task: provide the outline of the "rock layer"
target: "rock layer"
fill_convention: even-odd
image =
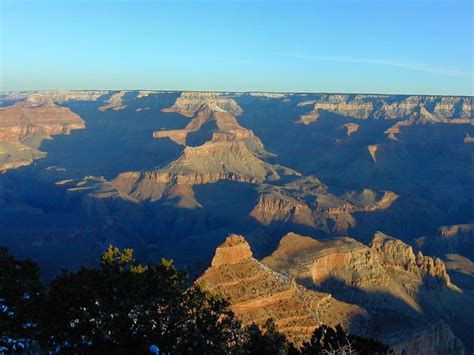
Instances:
[[[35,103],[28,101],[20,101],[11,106],[4,107],[0,108],[0,172],[8,169],[30,164],[33,160],[44,157],[46,154],[38,150],[42,140],[58,134],[68,134],[73,130],[86,128],[84,122],[78,115],[74,113],[68,108],[58,106],[50,100],[46,102]]]
[[[240,320],[245,324],[255,323],[261,325],[269,318],[273,319],[281,332],[298,345],[309,339],[314,329],[322,323],[334,326],[340,323],[347,329],[362,331],[362,325],[367,319],[367,314],[362,308],[335,300],[331,295],[318,292],[310,291],[294,283],[291,279],[268,268],[253,258],[248,244],[242,236],[233,235],[228,237],[218,249],[210,267],[197,281],[210,291],[223,296],[229,300],[232,309]]]

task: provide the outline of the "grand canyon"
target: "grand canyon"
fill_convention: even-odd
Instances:
[[[243,324],[262,324],[270,317],[295,345],[307,341],[318,324],[341,325],[355,334],[373,337],[390,346],[396,353],[457,354],[473,351],[474,303],[474,121],[471,96],[435,96],[305,93],[125,91],[49,91],[3,92],[0,96],[0,243],[17,256],[38,261],[45,281],[52,279],[64,267],[75,271],[82,265],[95,266],[99,256],[109,244],[133,248],[139,260],[150,261],[168,257],[211,291],[224,295]]]

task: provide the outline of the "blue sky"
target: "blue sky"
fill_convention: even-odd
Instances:
[[[0,0],[1,41],[0,46],[0,90],[76,89],[161,89],[184,90],[345,92],[442,94],[449,95],[473,95],[473,6],[470,0],[430,0],[422,1],[392,0],[260,1],[166,1],[52,0],[46,1]]]

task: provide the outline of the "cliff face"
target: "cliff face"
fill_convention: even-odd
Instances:
[[[420,253],[415,254],[411,247],[399,240],[380,233],[376,233],[370,247],[349,238],[343,238],[327,241],[318,241],[308,237],[304,237],[294,234],[289,234],[282,238],[278,248],[273,254],[261,261],[266,265],[276,270],[290,274],[306,285],[310,286],[336,288],[341,284],[348,288],[362,290],[369,293],[385,293],[396,299],[400,299],[413,310],[420,311],[423,303],[432,301],[426,292],[433,291],[443,292],[447,291],[460,292],[458,288],[451,283],[444,264],[440,259],[428,257]],[[373,300],[373,307],[397,308],[397,303],[390,304],[389,298]],[[399,311],[410,312],[409,308],[405,308],[403,304],[399,304]],[[289,247],[293,244],[304,246],[300,248]]]
[[[322,95],[316,100],[310,100],[299,103],[298,106],[303,107],[310,106],[310,111],[302,115],[297,122],[307,124],[315,121],[319,118],[321,111],[331,112],[345,117],[349,117],[363,120],[370,119],[384,119],[395,120],[412,119],[423,123],[432,122],[448,122],[458,119],[464,119],[464,123],[472,122],[472,98],[468,97],[448,97],[426,96],[401,96],[397,97],[381,95],[345,95],[330,94],[326,95]],[[461,123],[458,121],[453,121],[453,123]]]
[[[250,215],[264,225],[290,223],[322,230],[327,233],[339,235],[347,233],[352,228],[358,224],[352,214],[359,212],[379,212],[389,208],[399,196],[391,192],[377,192],[367,189],[359,193],[354,191],[338,196],[331,194],[315,177],[304,177],[279,187],[273,186],[266,186],[260,189],[261,194],[257,203]]]
[[[269,257],[259,262],[253,258],[249,245],[242,236],[231,235],[217,249],[210,268],[196,281],[212,292],[221,295],[227,299],[236,315],[244,324],[254,323],[261,325],[270,317],[274,320],[280,330],[299,346],[304,341],[308,340],[315,328],[321,323],[333,326],[341,322],[351,333],[369,335],[377,338],[390,346],[396,354],[464,354],[464,346],[444,321],[408,320],[400,321],[400,317],[384,310],[371,308],[371,316],[363,309],[352,304],[336,301],[331,294],[311,291],[295,283],[293,277],[297,274],[296,281],[301,282],[301,277],[322,280],[336,269],[346,269],[346,273],[338,274],[348,276],[348,271],[352,268],[352,285],[372,287],[377,284],[389,288],[394,287],[390,280],[392,276],[378,260],[378,255],[365,246],[349,238],[344,238],[331,242],[324,242],[290,233],[281,240],[279,248]],[[315,253],[318,253],[318,261],[312,264]],[[394,253],[409,254],[406,250],[399,250]],[[376,242],[380,244],[382,236],[378,236]],[[387,247],[388,253],[393,253],[392,247]],[[440,276],[443,271],[430,273]]]
[[[165,112],[176,112],[188,117],[192,117],[200,111],[208,110],[216,112],[221,112],[225,111],[235,116],[242,114],[242,110],[232,98],[225,96],[220,93],[208,92],[183,92],[180,97],[176,100],[175,104],[169,108],[162,110]]]
[[[411,247],[399,240],[378,232],[374,237],[369,247],[348,237],[328,240],[317,240],[291,233],[282,238],[278,248],[269,256],[263,259],[262,263],[275,270],[292,276],[299,283],[311,288],[330,293],[336,297],[350,303],[356,303],[371,311],[378,325],[374,329],[374,335],[395,348],[397,354],[402,349],[416,352],[425,349],[420,353],[427,354],[434,348],[444,354],[462,352],[462,344],[445,322],[438,322],[433,326],[433,319],[445,320],[459,332],[458,336],[469,343],[464,330],[458,328],[458,324],[466,324],[472,316],[469,306],[474,300],[470,292],[464,292],[451,282],[445,264],[439,259],[415,253]],[[429,339],[440,338],[432,345],[428,345]]]
[[[28,101],[20,101],[11,106],[3,107],[0,108],[0,171],[4,171],[8,169],[30,164],[35,159],[43,158],[46,154],[38,150],[42,140],[58,134],[69,134],[72,130],[85,128],[84,122],[78,115],[74,113],[68,108],[58,106],[51,101],[37,103]]]
[[[210,268],[196,281],[212,292],[223,296],[228,299],[235,314],[245,324],[255,323],[261,325],[269,318],[273,319],[280,330],[298,345],[310,338],[313,331],[321,323],[328,324],[334,326],[340,323],[349,330],[363,332],[362,326],[367,320],[367,314],[362,308],[335,300],[328,294],[308,290],[296,284],[289,278],[268,268],[253,258],[248,244],[242,236],[231,235],[217,249]]]

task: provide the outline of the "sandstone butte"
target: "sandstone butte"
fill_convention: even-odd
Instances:
[[[368,314],[363,308],[336,300],[330,295],[326,293],[311,291],[295,283],[292,279],[285,275],[274,271],[252,257],[251,249],[244,237],[237,235],[230,235],[217,249],[211,265],[196,282],[202,285],[211,292],[222,296],[229,300],[232,310],[245,326],[254,323],[260,325],[270,318],[274,320],[280,331],[287,335],[290,340],[300,346],[304,340],[309,340],[315,328],[322,323],[333,326],[340,324],[348,330],[353,332],[364,329],[364,325],[368,320]]]

